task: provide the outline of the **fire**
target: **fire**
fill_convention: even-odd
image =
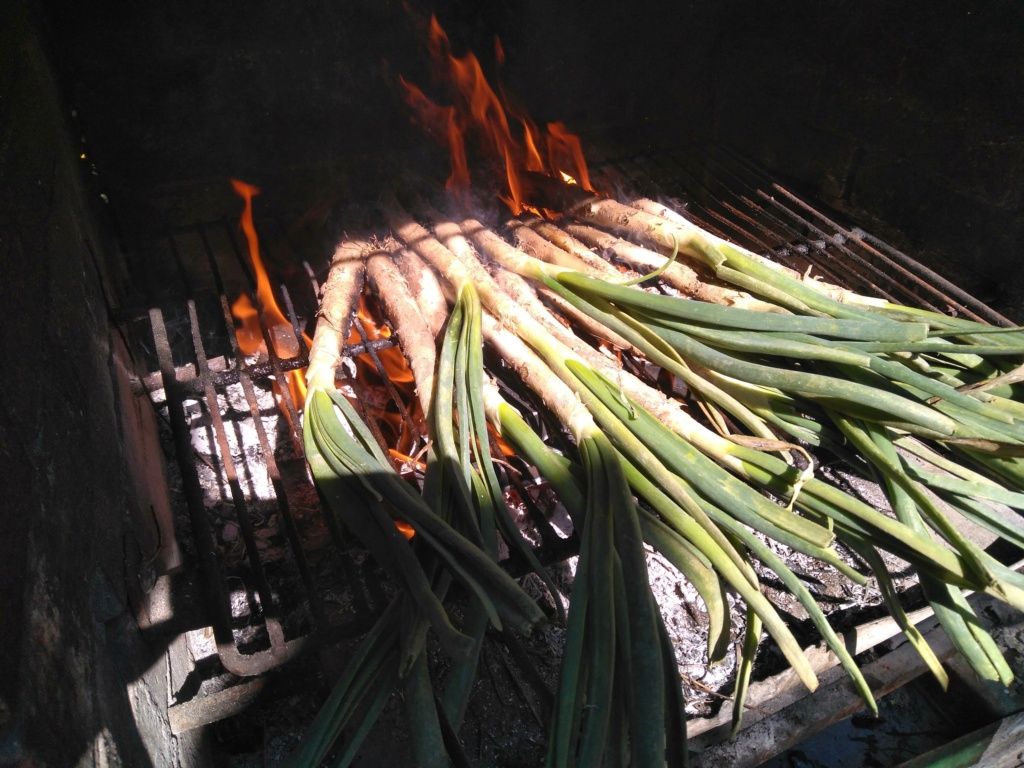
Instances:
[[[416,445],[419,435],[401,414],[392,409],[390,399],[386,405],[376,406],[369,402],[363,403],[368,412],[376,418],[382,428],[385,441],[390,446],[388,453],[397,471],[403,475],[413,469],[425,471],[425,465],[417,458],[408,454]],[[396,346],[377,351],[377,356],[388,378],[395,386],[408,411],[409,418],[419,424],[423,422],[424,418],[415,395],[415,385],[412,373],[402,352]],[[360,295],[357,316],[368,340],[391,338],[391,330],[383,320],[377,304],[366,301],[368,297],[365,292]],[[382,386],[376,366],[368,352],[355,357],[356,367],[356,377],[368,392],[379,392]],[[412,539],[416,532],[408,525],[397,518],[394,524],[406,539]],[[362,337],[357,328],[353,326],[346,343],[352,345],[362,342]]]
[[[266,268],[261,257],[252,211],[252,198],[261,191],[255,186],[233,179],[231,183],[235,191],[246,203],[239,223],[247,240],[250,259],[256,278],[256,297],[262,311],[262,318],[246,292],[242,293],[232,305],[232,314],[239,323],[236,327],[236,338],[242,354],[249,355],[266,350],[262,329],[263,325],[267,327],[276,354],[282,359],[295,358],[299,353],[299,344],[290,321],[285,318],[276,301]],[[296,409],[301,409],[305,401],[306,391],[304,369],[287,372],[288,387]],[[281,395],[276,381],[274,385],[275,397],[281,405]],[[303,337],[308,349],[311,341],[304,333]],[[281,410],[290,419],[286,407]]]
[[[403,354],[396,345],[376,352],[391,382],[396,385],[410,385],[410,395],[412,392],[411,387],[414,383],[413,375]],[[357,313],[369,340],[384,339],[390,339],[392,335],[390,327],[384,322],[377,312],[371,309],[364,294],[360,296],[360,304]],[[354,330],[351,332],[357,334],[355,338],[350,338],[350,343],[357,343],[362,340],[358,336],[358,332]],[[372,361],[368,359],[367,362],[372,365]],[[400,386],[400,390],[407,387]]]
[[[370,402],[363,404],[380,424],[391,454],[398,464],[404,463],[406,458],[416,447],[417,442],[425,432],[424,417],[415,393],[415,382],[405,357],[397,346],[377,351],[377,356],[389,381],[394,385],[406,409],[408,421],[388,397],[378,406]],[[384,320],[375,301],[365,293],[361,296],[357,314],[368,340],[386,339],[391,337],[391,331]],[[356,356],[356,377],[368,392],[381,392],[384,386],[376,366],[368,352]],[[349,345],[361,343],[362,337],[354,326],[347,341]]]
[[[572,184],[578,184],[588,191],[593,191],[591,187],[588,168],[585,162],[579,137],[568,132],[562,122],[548,123],[547,145],[550,169],[558,171],[566,182]],[[572,175],[565,172],[565,168],[576,168],[576,174]]]
[[[492,159],[504,164],[508,194],[500,197],[516,215],[524,210],[522,172],[527,171],[571,178],[591,192],[589,174],[578,137],[568,132],[562,123],[549,123],[543,135],[529,116],[499,84],[498,94],[489,85],[477,57],[471,52],[459,57],[452,54],[449,39],[433,15],[429,27],[428,48],[437,78],[452,89],[452,106],[440,106],[429,99],[419,88],[400,77],[399,81],[406,103],[412,108],[415,122],[448,146],[452,170],[445,186],[459,194],[467,194],[470,182],[466,145],[468,135]],[[510,117],[521,125],[522,140],[517,140],[510,125]],[[500,41],[496,40],[496,57],[499,64],[505,59]],[[546,160],[541,153],[541,149],[546,150]]]
[[[507,458],[515,455],[515,451],[511,446],[489,422],[487,428],[489,439],[493,445],[497,446],[503,457]]]

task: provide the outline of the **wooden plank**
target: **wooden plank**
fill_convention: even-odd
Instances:
[[[691,768],[708,768],[725,765],[735,768],[751,768],[799,744],[808,738],[861,709],[863,705],[852,684],[845,678],[819,689],[792,705],[760,721],[741,732],[736,742],[716,744],[691,760]],[[862,671],[875,697],[880,698],[927,672],[928,668],[911,644],[905,644],[885,656],[864,666]],[[925,638],[939,659],[946,662],[953,654],[954,648],[941,627],[936,627],[925,634]]]

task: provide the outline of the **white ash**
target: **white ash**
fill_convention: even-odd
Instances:
[[[242,387],[236,383],[217,393],[217,408],[222,416],[227,444],[246,500],[273,501],[276,497],[269,475],[257,429]],[[206,402],[186,401],[192,445],[200,460],[197,467],[208,508],[231,500],[226,475],[222,470],[223,460]],[[255,385],[253,390],[270,450],[274,453],[278,447],[280,412],[271,391]]]
[[[735,654],[727,654],[724,661],[711,667],[708,662],[708,621],[706,608],[695,588],[669,563],[659,554],[647,547],[647,565],[652,592],[660,609],[668,634],[672,641],[687,703],[687,715],[700,715],[709,713],[712,702],[703,687],[717,692],[732,680],[735,669]],[[730,638],[734,645],[741,640],[745,627],[745,617],[741,606],[729,595],[731,623]]]
[[[557,533],[563,538],[567,538],[571,535],[573,528],[572,523],[567,511],[560,502],[556,507],[549,521]]]

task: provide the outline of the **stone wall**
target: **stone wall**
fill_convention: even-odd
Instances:
[[[21,0],[0,6],[0,248],[0,353],[4,362],[0,400],[0,614],[0,764],[21,766],[108,765],[140,766],[189,764],[195,755],[161,732],[167,709],[165,648],[143,643],[128,604],[128,585],[138,580],[128,569],[146,540],[138,535],[119,427],[118,395],[112,375],[111,334],[102,284],[115,278],[104,258],[109,240],[95,224],[100,198],[84,186],[74,138],[34,24],[32,8]],[[129,699],[131,695],[152,700],[136,721]]]

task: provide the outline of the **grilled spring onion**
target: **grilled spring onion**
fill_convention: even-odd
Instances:
[[[764,315],[657,296],[520,257],[501,258],[509,253],[496,247],[487,253],[511,268],[560,291],[561,296],[640,348],[648,358],[670,369],[674,362],[659,340],[669,344],[673,351],[731,380],[814,399],[831,410],[873,419],[879,430],[910,429],[926,437],[944,439],[977,456],[981,450],[1010,451],[1023,433],[1011,407],[999,410],[996,400],[972,399],[951,388],[941,377],[930,378],[894,360],[883,359],[867,344],[892,344],[877,351],[894,352],[900,344],[923,344],[930,330],[922,322],[900,323],[886,316],[844,311],[841,318]],[[987,589],[1015,605],[1022,602],[1015,573],[992,573],[993,564],[978,556],[944,517],[930,509],[929,519],[962,556],[954,570],[939,578],[953,580],[945,586],[955,590],[965,581]],[[796,357],[848,369],[860,363],[865,372],[852,372],[854,380],[804,371],[787,372],[722,353],[696,340],[700,335],[732,350],[753,354]],[[875,514],[872,521],[881,527],[868,537],[898,551],[911,540],[919,567],[926,571],[935,569],[922,554],[948,561],[947,553],[930,545],[917,528],[917,536],[901,542],[891,525]],[[812,482],[807,509],[814,515],[830,508],[830,504],[819,497],[824,489]],[[1014,339],[1007,334],[1002,345],[972,346],[969,353],[1010,354]],[[1017,471],[1013,457],[988,457],[988,463],[999,461],[1004,475]],[[839,529],[852,537],[863,532],[858,522],[845,517]],[[936,347],[926,349],[963,357],[966,350]],[[494,238],[480,233],[474,221],[471,226],[479,241]],[[858,349],[853,343],[862,342],[867,349]]]
[[[1019,579],[964,542],[950,521],[930,507],[914,488],[932,477],[915,475],[887,447],[911,433],[940,451],[950,448],[975,465],[990,494],[1017,500],[1024,464],[1013,453],[1024,439],[1011,373],[1021,334],[990,334],[973,324],[868,301],[845,304],[788,275],[783,275],[733,246],[651,221],[664,247],[699,252],[718,275],[796,314],[747,312],[726,307],[704,312],[700,303],[654,297],[642,289],[596,281],[563,267],[537,266],[526,259],[508,267],[544,285],[620,339],[685,380],[700,396],[720,435],[680,411],[649,412],[646,401],[512,307],[464,246],[456,258],[389,200],[384,205],[398,235],[458,290],[458,340],[449,403],[443,462],[451,476],[462,478],[463,507],[485,509],[497,501],[479,421],[483,409],[474,378],[458,378],[478,364],[470,360],[472,320],[464,305],[474,285],[490,317],[483,316],[484,334],[519,369],[532,354],[558,384],[546,384],[534,367],[526,378],[576,438],[583,464],[575,468],[537,448],[503,404],[486,406],[489,419],[526,454],[534,446],[537,464],[569,501],[584,544],[568,620],[570,637],[551,742],[550,763],[592,765],[628,743],[634,764],[680,756],[669,723],[678,722],[660,620],[642,588],[640,536],[694,575],[713,606],[725,581],[747,601],[754,619],[742,656],[748,669],[760,620],[810,687],[816,682],[795,641],[756,586],[749,560],[759,560],[804,602],[800,583],[745,526],[807,552],[862,581],[829,547],[834,536],[858,550],[877,572],[876,546],[907,558],[932,585],[932,594],[959,606],[961,588],[980,589],[1022,605]],[[779,428],[826,443],[843,439],[875,460],[900,519],[894,520],[813,478],[808,479],[782,457],[759,450]],[[436,533],[438,560],[459,579],[478,578],[475,598],[488,618],[515,616],[516,602],[495,597],[469,565],[452,563],[454,543]],[[962,649],[991,678],[1007,677],[983,632],[964,618]],[[479,555],[502,526],[502,518],[473,516],[458,523]],[[388,483],[373,483],[368,498],[384,503],[385,517],[421,514]],[[310,430],[333,451],[344,441],[330,422],[324,399],[314,397],[311,409],[321,411]],[[731,414],[759,440],[731,442],[726,414]],[[644,702],[630,682],[635,671],[653,689],[661,693]],[[810,612],[827,640],[841,647],[819,610]],[[874,704],[851,659],[842,659],[868,703]],[[342,463],[350,483],[363,465],[350,455]],[[967,499],[963,486],[941,488],[932,478],[931,485],[954,498]],[[710,654],[719,656],[725,621],[720,619]],[[347,421],[342,404],[330,397],[330,417]],[[791,507],[776,506],[753,488],[765,488]],[[420,518],[420,541],[433,548],[428,528]],[[439,635],[450,632],[427,605]],[[629,734],[606,725],[620,716]],[[463,641],[449,633],[446,641],[456,652]],[[859,429],[868,442],[849,437]]]

